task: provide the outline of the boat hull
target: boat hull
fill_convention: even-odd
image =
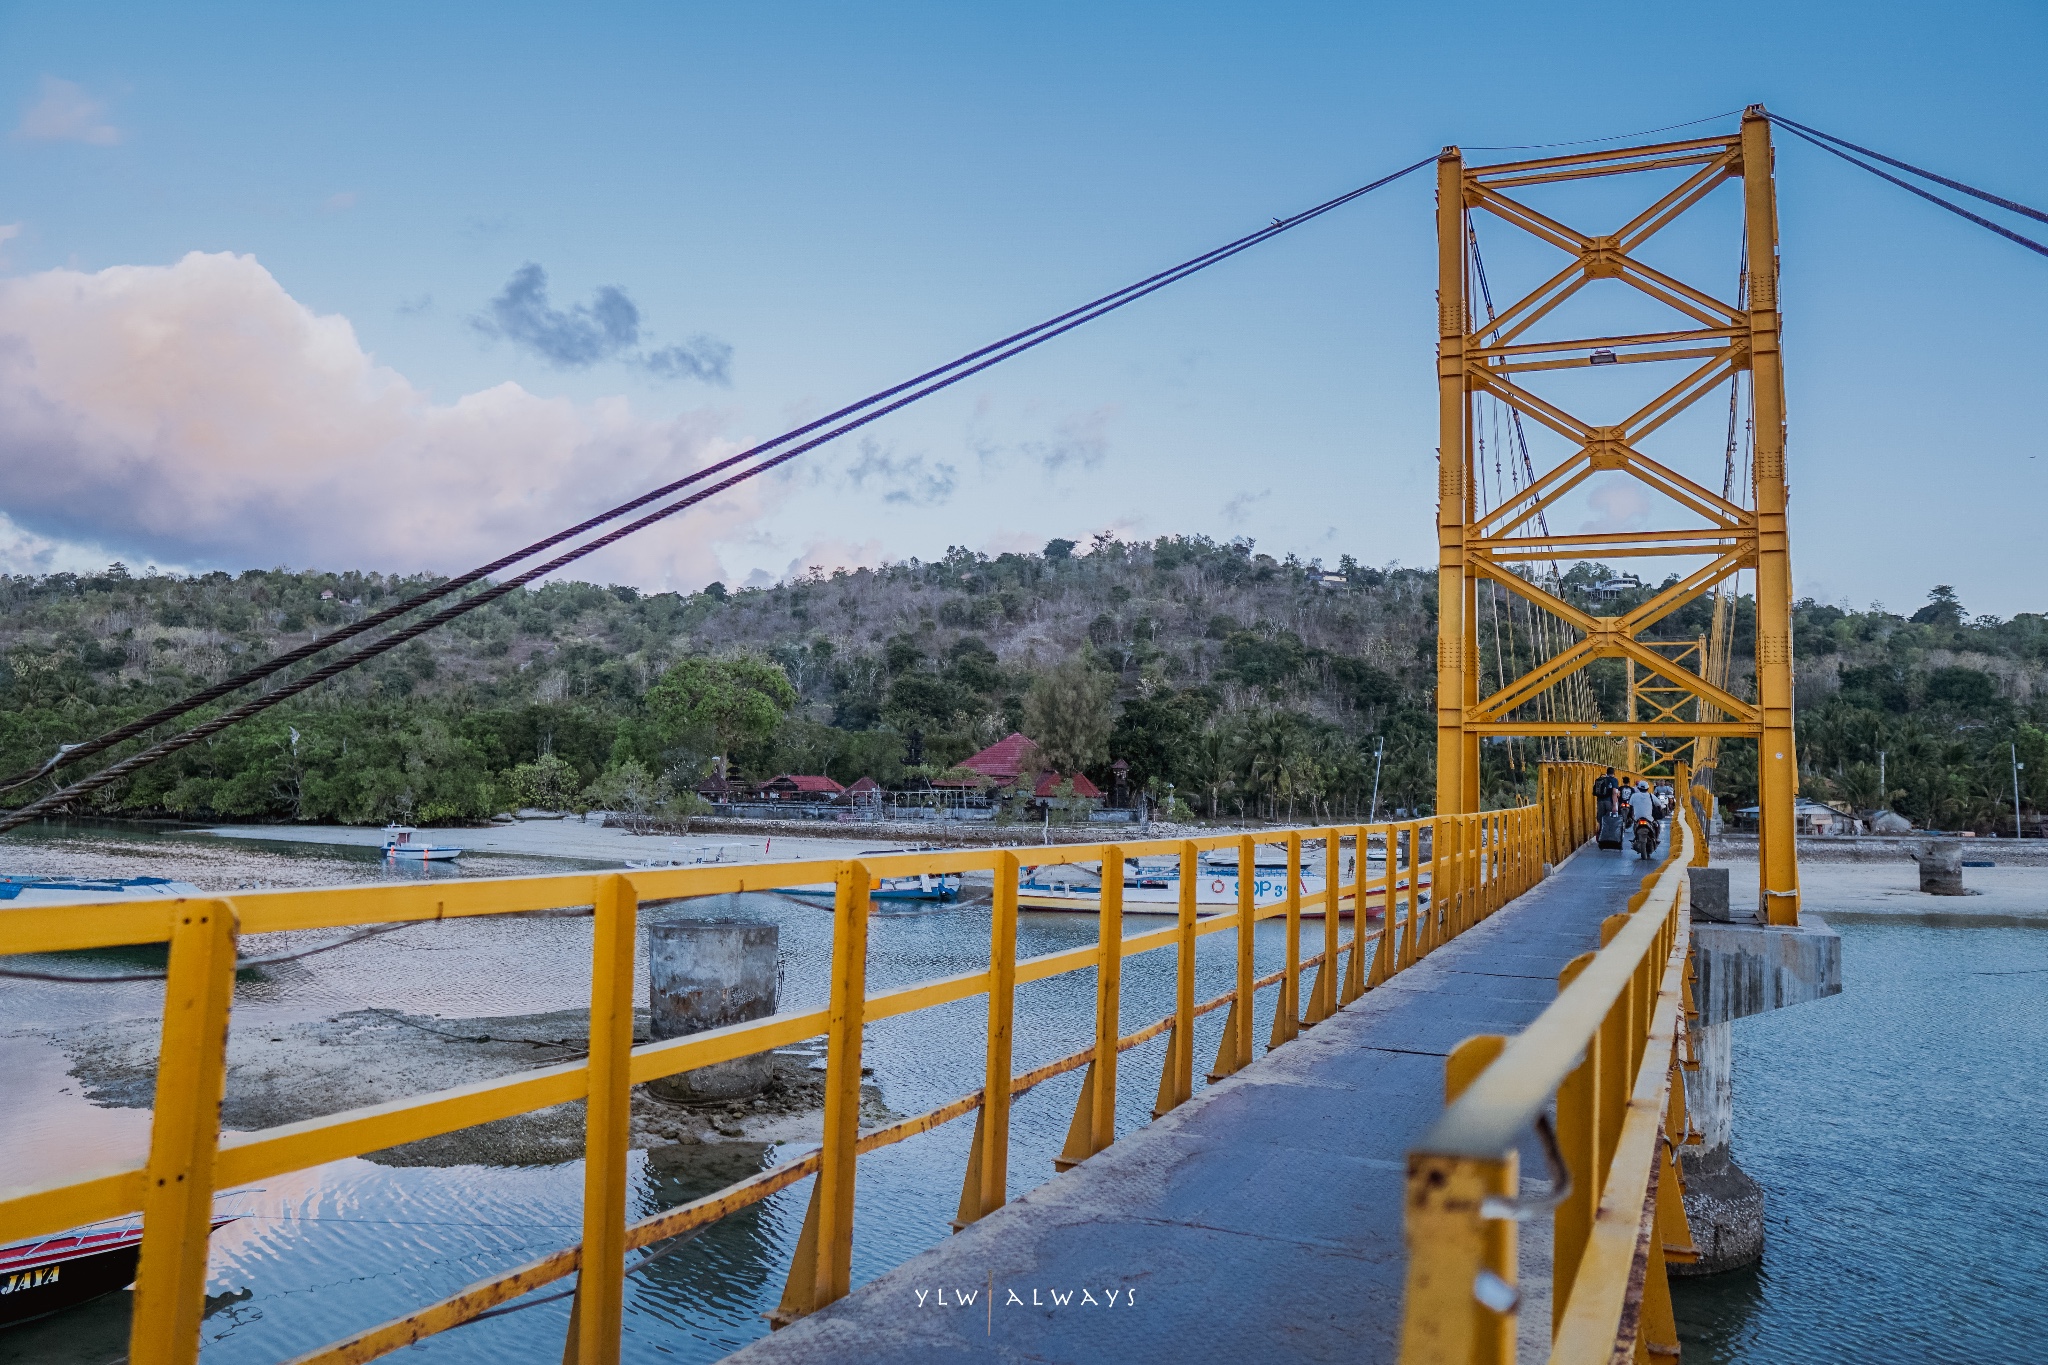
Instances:
[[[77,1231],[0,1249],[0,1328],[26,1323],[125,1288],[135,1281],[141,1248],[142,1228],[132,1226],[95,1231]],[[234,1219],[216,1216],[209,1230],[217,1229]]]

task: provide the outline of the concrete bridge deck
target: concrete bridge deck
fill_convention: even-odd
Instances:
[[[1556,997],[1556,974],[1572,957],[1596,947],[1601,920],[1624,909],[1650,863],[1587,845],[1529,893],[1328,1020],[1155,1122],[822,1311],[730,1357],[745,1364],[971,1360],[1249,1365],[1266,1361],[1394,1361],[1404,1280],[1403,1207],[1405,1152],[1443,1109],[1444,1056],[1472,1033],[1517,1033]]]

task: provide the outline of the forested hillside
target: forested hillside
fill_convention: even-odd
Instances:
[[[955,548],[938,560],[812,575],[767,589],[675,595],[565,582],[518,593],[108,790],[99,809],[140,814],[358,822],[474,820],[521,803],[679,804],[722,752],[742,777],[793,771],[914,784],[1019,727],[1106,786],[1110,761],[1127,759],[1136,785],[1224,818],[1364,811],[1383,740],[1382,806],[1427,809],[1433,761],[1434,572],[1299,562],[1197,537],[1130,543],[1103,538],[992,558]],[[2017,742],[2048,796],[2048,742],[2040,700],[2048,643],[2044,618],[1972,619],[1942,594],[1911,618],[1801,603],[1797,624],[1803,761],[1809,793],[1876,805],[1879,748],[1896,809],[1949,826],[2011,819],[2006,745]],[[275,570],[185,578],[132,574],[117,565],[98,575],[0,579],[0,763],[8,772],[416,590],[430,579]],[[1534,657],[1524,613],[1483,601],[1482,666],[1490,681]],[[1486,782],[1496,801],[1531,786],[1533,749],[1489,745]],[[1724,749],[1723,794],[1750,800],[1754,753]],[[1605,661],[1591,672],[1605,714],[1621,714],[1621,666]],[[1566,577],[1566,591],[1590,606],[1607,570],[1585,564]],[[1685,639],[1705,629],[1704,602],[1670,617],[1659,633]],[[1747,692],[1748,611],[1738,613],[1735,690]],[[1655,587],[1598,599],[1599,612],[1622,610]]]

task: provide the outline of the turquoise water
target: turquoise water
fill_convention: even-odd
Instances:
[[[1843,995],[1735,1023],[1736,1159],[1766,1189],[1766,1251],[1760,1269],[1674,1286],[1687,1365],[1852,1361],[1872,1365],[2048,1360],[2048,1025],[2048,916],[1828,915],[1843,937]]]

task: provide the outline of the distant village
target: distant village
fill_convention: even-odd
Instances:
[[[1149,814],[1145,793],[1131,793],[1127,763],[1119,758],[1110,765],[1115,780],[1107,794],[1083,773],[1064,774],[1043,768],[1037,745],[1022,733],[1014,732],[939,774],[888,788],[867,775],[847,785],[825,775],[786,773],[753,783],[716,772],[694,789],[715,816],[849,821],[909,819],[991,821],[1006,818],[1075,823],[1145,823]]]

